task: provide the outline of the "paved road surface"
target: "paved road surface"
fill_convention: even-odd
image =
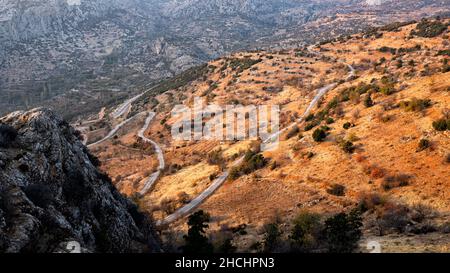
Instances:
[[[220,187],[227,179],[229,175],[229,171],[225,171],[217,178],[213,182],[207,189],[189,203],[176,211],[162,220],[156,222],[156,226],[162,226],[167,225],[174,222],[190,213],[198,207]],[[143,195],[147,193],[152,187],[161,174],[161,171],[166,167],[162,150],[158,144],[144,136],[146,130],[156,114],[150,111],[144,125],[138,133],[138,137],[153,145],[157,154],[159,162],[159,167],[157,171],[149,176],[143,188],[139,193]],[[308,107],[302,117],[292,124],[269,137],[264,143],[269,143],[280,135],[300,122],[307,116],[322,97],[329,91],[336,87],[338,83],[333,83],[319,89]],[[136,100],[140,98],[145,92],[126,101],[115,110],[112,115],[115,119],[125,114]],[[115,135],[119,129],[135,117],[143,113],[139,113],[116,126],[113,130],[110,131],[106,137],[87,146],[90,147],[97,145],[109,139]],[[353,67],[347,64],[350,70],[347,80],[355,75],[355,71]],[[234,162],[231,166],[236,166],[242,162],[243,158],[243,157]]]
[[[116,126],[102,139],[94,143],[89,144],[87,147],[90,148],[103,142],[113,137],[117,132],[117,131],[133,119],[143,113],[140,113],[122,122]]]
[[[229,175],[229,171],[225,171],[203,192],[189,203],[176,211],[162,220],[157,221],[156,224],[158,226],[164,226],[168,225],[189,214],[199,206],[219,188],[227,179]],[[296,125],[304,119],[311,111],[317,104],[320,99],[329,91],[333,89],[337,86],[337,83],[333,83],[321,88],[320,88],[315,96],[302,116],[297,121],[290,125],[286,128],[278,132],[271,136],[265,141],[269,142],[278,136],[283,132],[291,128]],[[355,73],[355,71],[351,65],[348,65],[350,71],[347,79],[350,79]],[[238,160],[231,166],[235,166],[241,163],[243,159],[243,157]]]
[[[123,103],[112,113],[112,117],[116,119],[120,117],[125,114],[129,110],[132,105],[133,101],[134,102],[144,95],[145,92],[138,95],[127,100]]]
[[[225,171],[217,178],[213,182],[209,187],[194,199],[186,205],[179,209],[171,215],[167,216],[164,220],[160,220],[156,222],[156,226],[164,226],[174,222],[190,213],[194,210],[200,205],[218,189],[227,179],[229,175],[229,171]],[[233,167],[241,163],[244,157],[242,157],[232,164]]]
[[[159,164],[158,170],[149,176],[142,189],[140,192],[141,195],[145,195],[153,186],[156,181],[159,177],[162,171],[165,167],[165,162],[163,152],[160,146],[155,142],[149,139],[144,135],[149,126],[151,121],[152,121],[156,114],[153,112],[149,112],[146,120],[144,125],[138,133],[138,137],[142,139],[145,142],[151,143],[153,145],[158,158]]]

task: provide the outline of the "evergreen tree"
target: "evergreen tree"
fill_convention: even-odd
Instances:
[[[361,226],[362,228],[362,221],[360,213],[358,210],[354,210],[348,214],[344,213],[340,213],[326,220],[325,225],[325,236],[328,246],[329,252],[336,253],[350,253],[357,248],[357,244],[362,235]]]
[[[320,219],[320,215],[313,213],[306,212],[302,212],[295,218],[294,222],[294,226],[289,237],[291,243],[292,251],[307,252],[316,246],[319,237],[319,233],[321,232],[323,228]]]
[[[188,221],[189,231],[188,229],[188,234],[184,236],[185,244],[182,248],[184,253],[193,254],[205,254],[213,252],[213,247],[206,236],[205,237],[206,230],[210,226],[206,223],[208,223],[210,219],[210,215],[206,213],[202,210],[201,210],[189,216]]]
[[[279,229],[279,225],[276,223],[270,223],[265,226],[264,245],[263,251],[267,253],[273,251],[277,245],[281,232]]]

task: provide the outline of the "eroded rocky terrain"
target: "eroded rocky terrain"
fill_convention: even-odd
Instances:
[[[151,252],[160,250],[151,224],[147,217],[141,213],[133,203],[120,195],[106,175],[97,170],[98,160],[90,154],[78,138],[74,130],[67,123],[47,109],[35,109],[28,112],[14,112],[0,119],[0,252],[68,252],[73,250],[68,243],[74,241],[79,243],[82,252]]]

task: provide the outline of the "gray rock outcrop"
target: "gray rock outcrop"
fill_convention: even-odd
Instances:
[[[49,110],[40,108],[25,112],[14,112],[0,119],[0,135],[13,136],[4,138],[0,150],[0,252],[67,252],[68,242],[77,242],[84,252],[145,252],[158,251],[158,242],[153,232],[152,226],[146,216],[139,212],[134,204],[119,194],[108,177],[97,170],[97,161],[80,141],[75,130]]]

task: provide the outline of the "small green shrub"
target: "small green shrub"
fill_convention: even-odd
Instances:
[[[406,22],[394,22],[378,28],[382,31],[393,32],[399,32],[402,27],[415,23],[415,21],[408,21]]]
[[[387,53],[396,54],[397,50],[397,49],[385,46],[384,46],[380,48],[379,47],[378,51],[383,53]]]
[[[314,141],[319,142],[323,142],[326,137],[327,137],[327,132],[322,129],[316,129],[313,133],[312,138],[313,136]]]
[[[450,64],[448,63],[448,59],[444,59],[443,62],[442,73],[446,73],[450,71]]]
[[[353,124],[349,122],[345,122],[347,123],[344,123],[343,128],[347,130],[351,128],[352,126],[353,128]]]
[[[417,151],[418,152],[422,151],[430,147],[431,145],[430,141],[426,139],[421,139],[419,142],[418,146]]]
[[[313,128],[317,126],[317,124],[313,122],[306,124],[304,129],[305,131],[309,131],[313,129]]]
[[[382,183],[382,188],[386,191],[387,191],[391,189],[399,187],[403,187],[408,186],[412,177],[410,175],[404,174],[397,174],[399,175],[395,175],[386,177]]]
[[[417,112],[422,111],[430,107],[431,107],[432,104],[430,99],[420,99],[414,98],[409,101],[402,101],[399,106],[405,110],[406,111],[412,111]]]
[[[390,95],[394,93],[395,91],[394,87],[391,85],[386,85],[382,86],[379,90],[380,92],[381,93],[385,95]]]
[[[368,94],[365,99],[364,102],[365,107],[367,107],[368,108],[373,106],[374,104],[373,100],[372,99],[370,94]]]
[[[417,25],[416,29],[411,32],[411,34],[417,36],[421,37],[430,38],[436,37],[441,34],[446,30],[447,30],[447,25],[444,25],[442,22],[438,21],[431,21],[424,19]]]
[[[450,49],[445,49],[447,50],[439,50],[437,54],[439,56],[450,56]]]
[[[445,73],[450,72],[450,65],[446,64],[444,66],[443,64],[442,73]]]
[[[344,142],[343,140],[341,144],[340,142],[340,145],[344,152],[349,153],[350,153],[350,154],[354,152],[356,148],[352,142],[348,140],[344,140]]]
[[[209,176],[209,180],[211,181],[213,181],[217,178],[217,174],[212,174]]]
[[[443,118],[433,122],[433,128],[438,131],[443,131],[450,130],[450,119],[447,119]]]
[[[310,122],[308,121],[312,121],[315,117],[316,116],[312,113],[308,115],[305,119],[305,121]]]
[[[314,157],[315,154],[314,153],[310,151],[311,152],[307,152],[306,154],[306,158],[308,159],[312,159],[310,158]]]
[[[329,117],[326,119],[326,123],[329,124],[333,124],[335,122],[333,118]]]
[[[255,171],[264,167],[267,163],[267,161],[262,154],[259,154],[250,150],[251,151],[247,151],[244,157],[243,161],[239,166],[233,167],[230,171],[230,172],[229,176],[231,180],[234,180],[238,178],[243,175],[247,175]]]
[[[237,167],[233,167],[230,171],[229,176],[230,180],[235,180],[241,176],[240,169]]]
[[[256,59],[256,60],[249,58],[241,58],[243,59],[236,58],[232,58],[234,59],[229,59],[229,66],[230,68],[231,66],[232,70],[236,70],[239,72],[241,72],[252,67],[254,65],[261,62],[263,60],[261,59]]]
[[[334,98],[328,103],[326,107],[328,110],[336,108],[339,104],[339,99],[336,97]]]
[[[278,165],[277,161],[273,161],[270,166],[270,170],[274,170],[278,168],[279,167],[279,163]]]
[[[332,195],[339,196],[344,196],[345,194],[345,186],[338,184],[333,184],[328,190],[327,188],[327,193],[328,193]]]

